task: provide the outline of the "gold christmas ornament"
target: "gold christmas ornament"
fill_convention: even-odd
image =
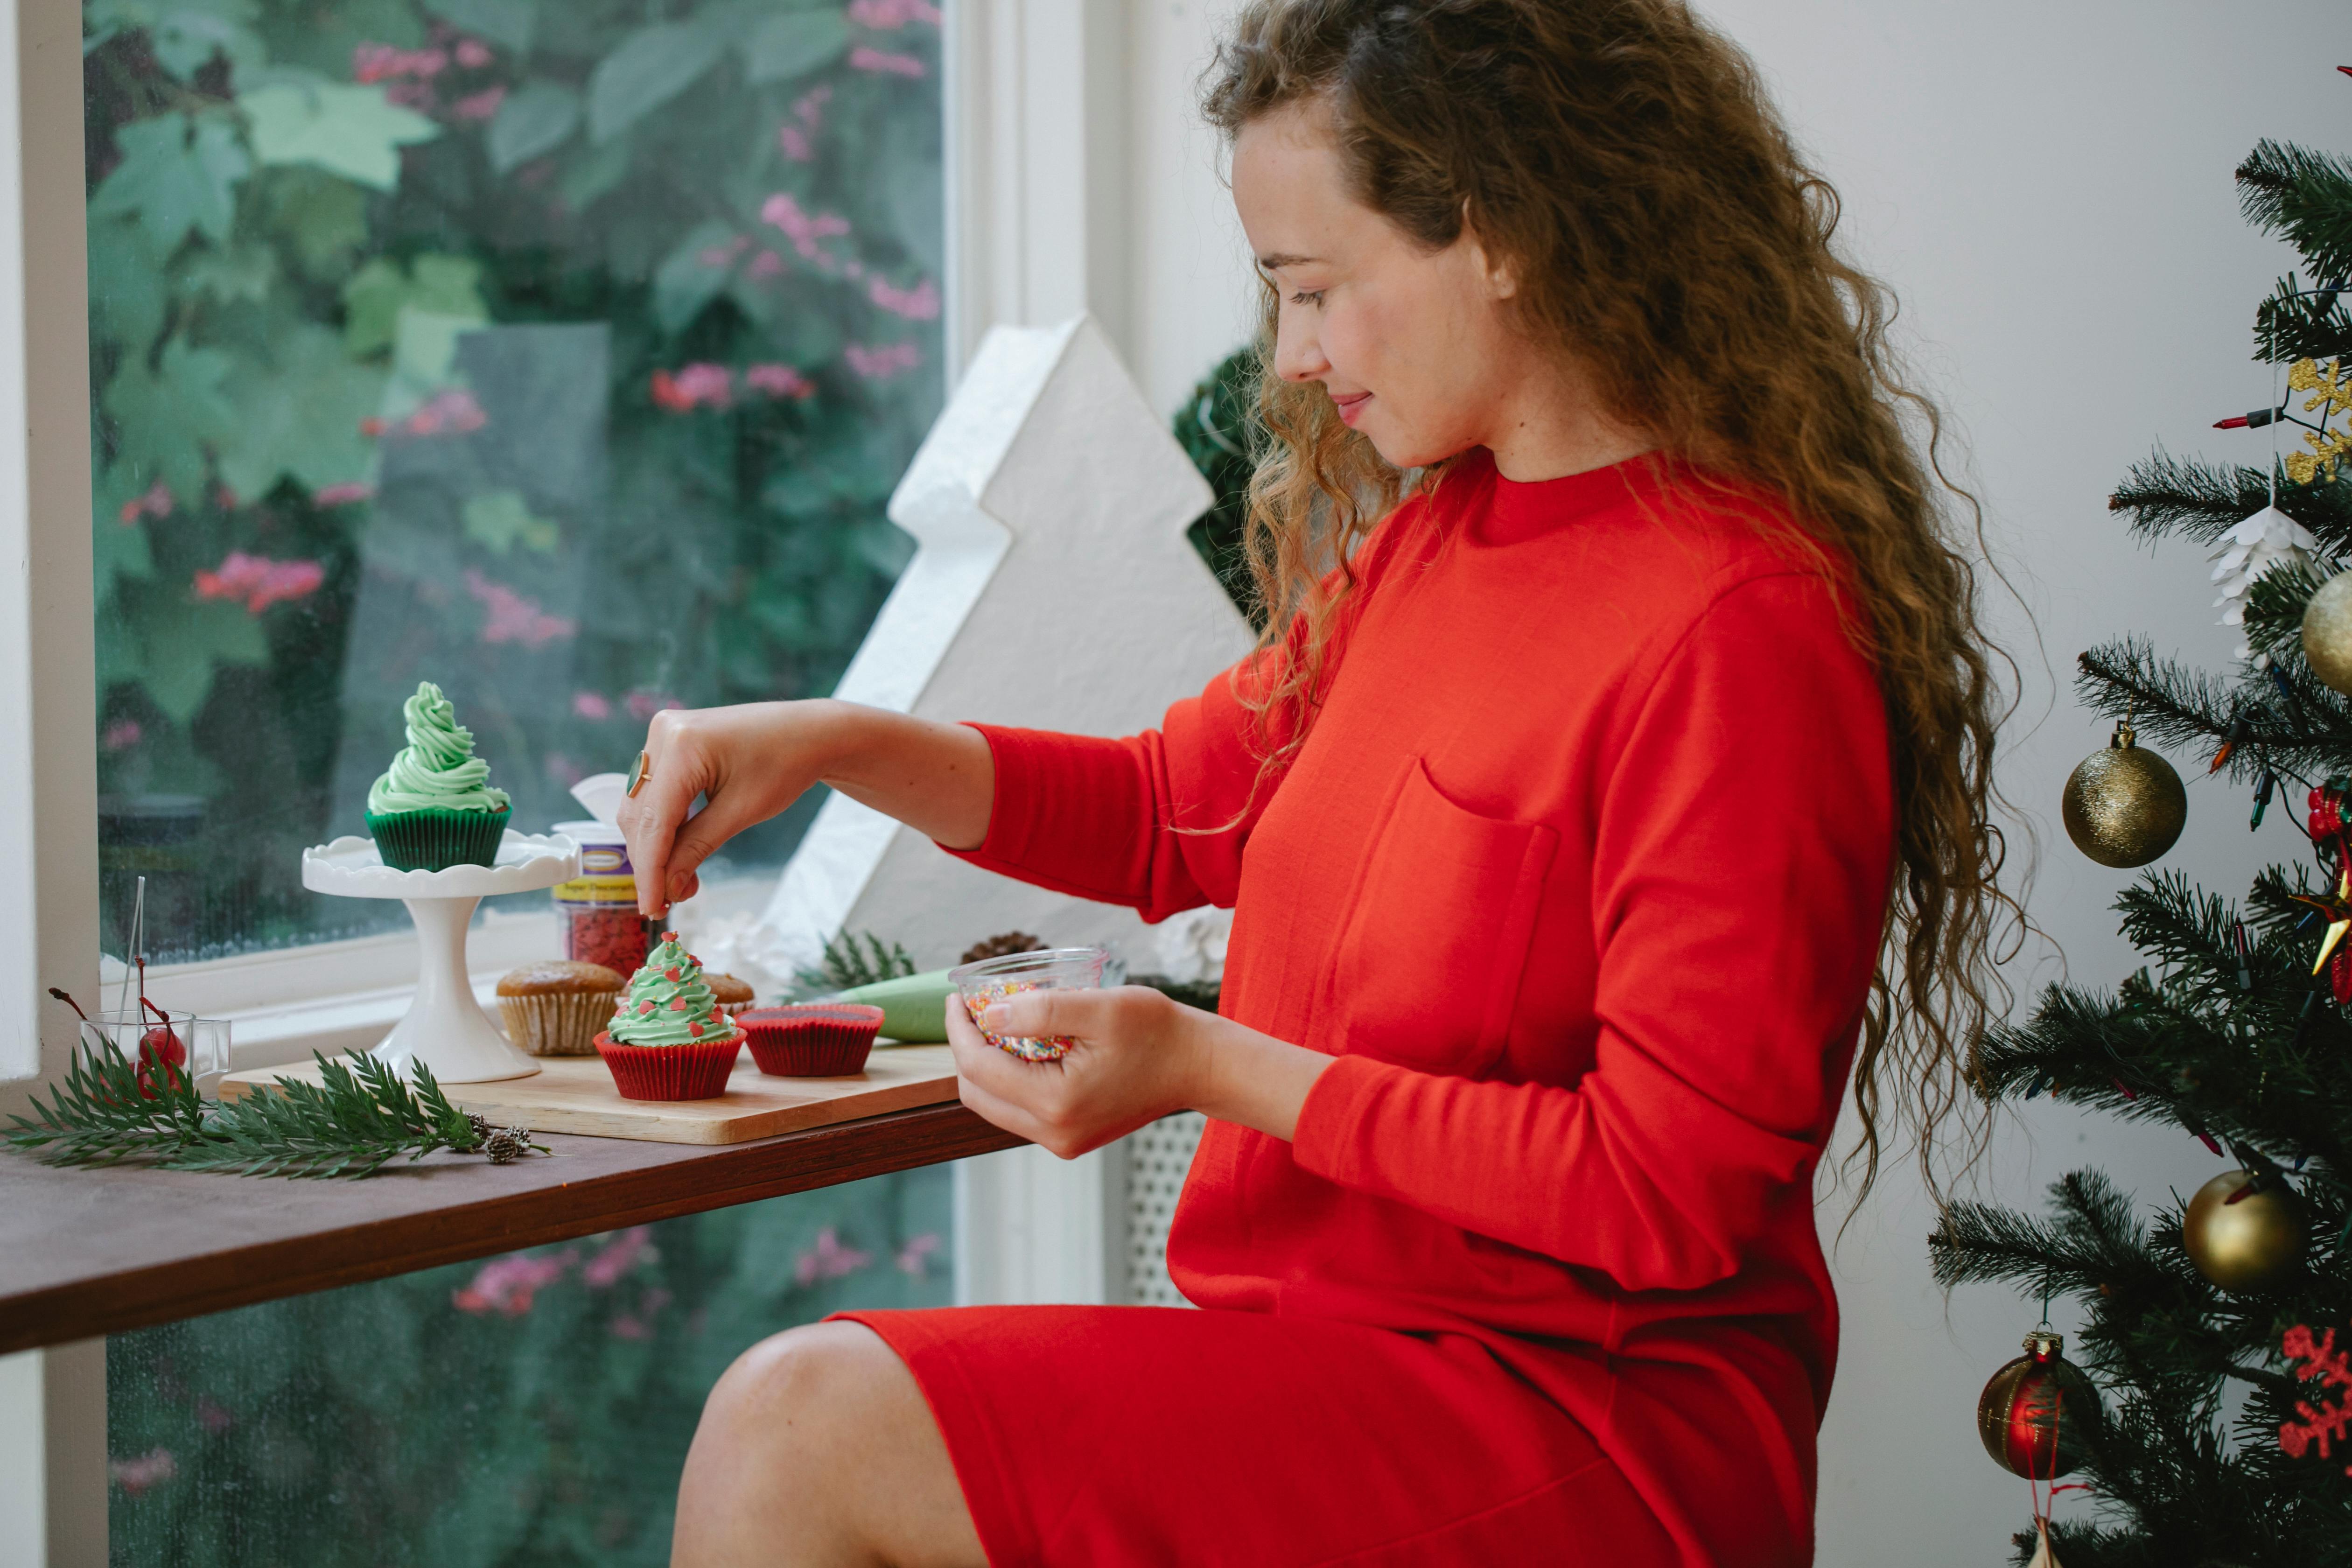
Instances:
[[[2044,1326],[2028,1334],[2022,1344],[2028,1353],[2006,1363],[1992,1376],[1980,1394],[1977,1414],[1980,1438],[1990,1457],[2014,1474],[2045,1481],[2078,1468],[2088,1455],[2087,1433],[2096,1424],[2098,1401],[2095,1387],[2080,1369],[2063,1358],[2063,1338]]]
[[[2318,588],[2307,602],[2302,621],[2301,639],[2305,658],[2315,676],[2331,689],[2352,696],[2352,571],[2335,575]]]
[[[2109,746],[2085,759],[2070,776],[2062,797],[2062,817],[2068,835],[2079,850],[2097,863],[2115,868],[2134,868],[2158,859],[2174,845],[2185,826],[2187,804],[2184,784],[2171,765],[2157,752],[2138,747],[2129,721],[2118,721]]]
[[[2252,1179],[2245,1170],[2233,1170],[2214,1177],[2194,1194],[2183,1221],[2182,1243],[2197,1270],[2216,1286],[2237,1293],[2272,1289],[2296,1268],[2305,1253],[2305,1229],[2301,1209],[2292,1193],[2280,1186],[2265,1187],[2232,1202],[2229,1200]]]

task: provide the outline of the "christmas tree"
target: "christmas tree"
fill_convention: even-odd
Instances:
[[[2352,1373],[2338,1340],[2352,1347],[2352,161],[2264,141],[2235,173],[2246,219],[2295,247],[2302,263],[2257,309],[2254,357],[2274,367],[2281,391],[2270,406],[2219,421],[2221,429],[2260,429],[2274,445],[2261,467],[2155,456],[2127,475],[2109,503],[2142,539],[2181,538],[2211,548],[2226,623],[2243,626],[2242,661],[2224,676],[2190,668],[2133,637],[2081,655],[2077,689],[2087,705],[2119,722],[2114,742],[2078,768],[2063,803],[2069,837],[2103,865],[2147,866],[2179,836],[2187,800],[2161,751],[2247,787],[2251,820],[2285,809],[2311,837],[2307,859],[2262,869],[2236,904],[2162,869],[2147,874],[2117,900],[2125,933],[2148,963],[2110,991],[2053,985],[2025,1021],[1989,1029],[1974,1066],[1986,1096],[2053,1099],[2177,1128],[2239,1167],[2144,1221],[2132,1196],[2093,1169],[2066,1175],[2039,1217],[1976,1203],[1950,1205],[1930,1246],[1943,1281],[2008,1280],[2041,1304],[2073,1298],[2083,1327],[2063,1352],[2047,1337],[1996,1376],[1979,1412],[1988,1450],[2015,1471],[2084,1489],[2093,1506],[2014,1540],[2018,1559],[2040,1553],[2077,1568],[2352,1563]],[[2048,1520],[2047,1490],[2036,1487],[2034,1518]]]

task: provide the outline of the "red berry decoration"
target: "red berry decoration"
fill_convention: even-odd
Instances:
[[[2291,1458],[2299,1458],[2315,1447],[2322,1460],[2333,1458],[2332,1446],[2345,1439],[2352,1423],[2352,1395],[2340,1395],[2333,1400],[2298,1399],[2295,1408],[2302,1420],[2281,1424],[2278,1446]],[[2352,1389],[2352,1357],[2336,1346],[2333,1327],[2315,1339],[2307,1326],[2298,1324],[2284,1331],[2281,1350],[2287,1360],[2306,1363],[2293,1368],[2297,1380],[2318,1383],[2314,1397],[2328,1389]]]

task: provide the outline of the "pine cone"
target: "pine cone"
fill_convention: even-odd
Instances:
[[[475,1147],[479,1148],[489,1135],[491,1129],[487,1118],[478,1112],[467,1112],[465,1118]]]
[[[1016,931],[992,937],[975,945],[964,952],[959,963],[967,964],[1003,956],[1045,950],[1048,944],[1035,936]]]
[[[506,1164],[531,1151],[530,1129],[517,1126],[495,1130],[484,1141],[482,1151],[492,1164]]]

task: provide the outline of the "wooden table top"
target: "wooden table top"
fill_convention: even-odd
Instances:
[[[94,1337],[537,1245],[1013,1147],[1022,1141],[948,1102],[740,1143],[709,1146],[546,1133],[539,1140],[554,1152],[499,1167],[474,1156],[438,1155],[357,1181],[306,1181],[123,1168],[53,1169],[19,1152],[0,1148],[0,1353]]]

